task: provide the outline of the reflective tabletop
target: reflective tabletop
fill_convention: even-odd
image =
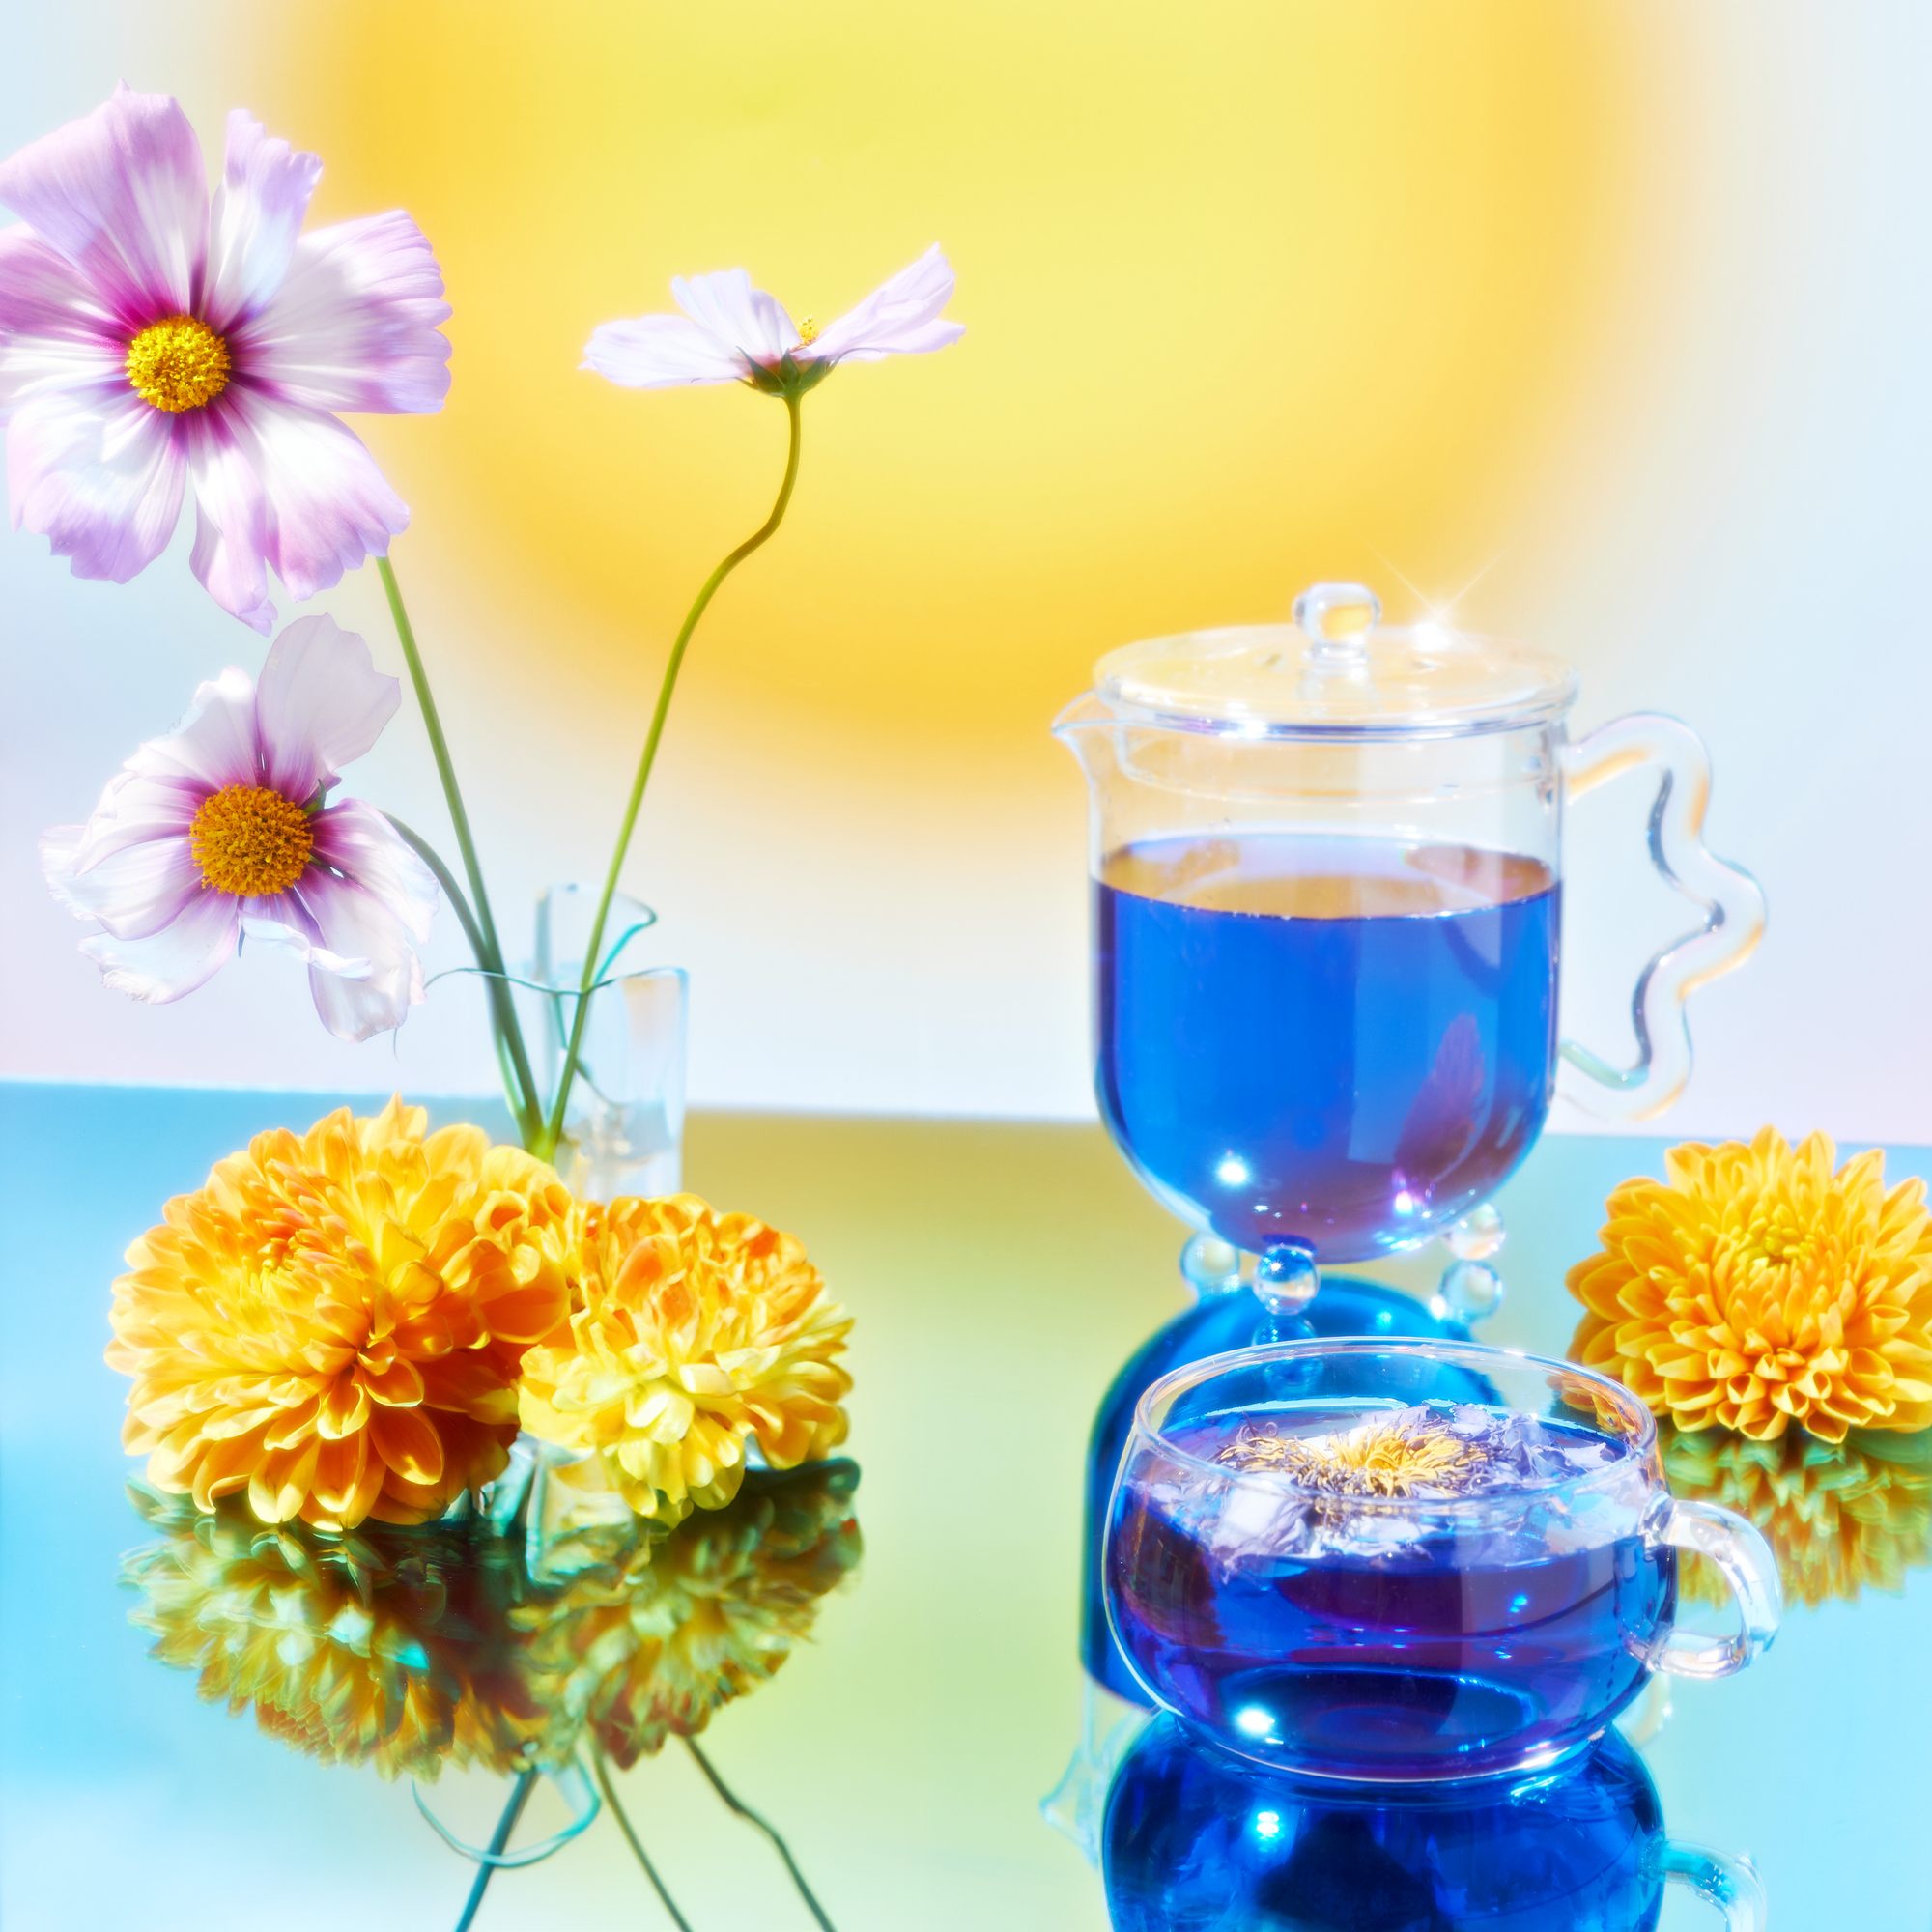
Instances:
[[[772,1842],[723,1804],[704,1768],[781,1833],[826,1922],[844,1932],[1105,1927],[1099,1876],[1039,1811],[1081,1736],[1084,1701],[1076,1660],[1083,1453],[1094,1407],[1121,1362],[1181,1304],[1178,1226],[1144,1195],[1095,1126],[699,1114],[687,1133],[687,1186],[798,1234],[854,1318],[851,1464],[739,1527],[741,1544],[790,1561],[797,1641],[778,1671],[716,1712],[696,1753],[645,1734],[611,1784],[675,1907],[695,1932],[815,1923]],[[220,1157],[269,1126],[307,1127],[341,1096],[0,1085],[0,1918],[13,1932],[132,1922],[148,1929],[456,1925],[477,1871],[437,1835],[403,1776],[322,1762],[197,1694],[195,1674],[154,1659],[122,1564],[144,1546],[149,1581],[171,1523],[136,1514],[119,1435],[126,1382],[102,1363],[110,1286],[126,1245]],[[1786,1622],[1771,1653],[1741,1678],[1675,1685],[1634,1725],[1671,1840],[1752,1858],[1777,1928],[1932,1926],[1932,1758],[1920,1735],[1932,1698],[1932,1467],[1896,1443],[1879,1465],[1774,1457],[1679,1465],[1719,1500],[1756,1511],[1786,1563]],[[1664,1141],[1547,1138],[1503,1192],[1505,1305],[1478,1332],[1483,1341],[1561,1355],[1577,1321],[1562,1274],[1592,1248],[1606,1192],[1632,1174],[1661,1174]],[[593,1911],[638,1926],[673,1925],[608,1810],[551,1859],[495,1874],[474,1925],[552,1925]],[[496,1770],[449,1768],[418,1794],[455,1838],[488,1842],[513,1785]],[[572,1791],[535,1782],[511,1850],[569,1828]],[[1719,1920],[1690,1892],[1671,1891],[1662,1923],[1684,1931]],[[1441,1254],[1365,1272],[1426,1294]],[[1924,1151],[1889,1150],[1888,1179],[1930,1172]],[[432,1106],[433,1120],[494,1119],[486,1107]]]

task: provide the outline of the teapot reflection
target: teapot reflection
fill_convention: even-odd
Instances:
[[[1773,1548],[1786,1600],[1813,1607],[1832,1600],[1855,1600],[1867,1589],[1897,1595],[1908,1571],[1932,1563],[1932,1433],[1852,1432],[1842,1443],[1829,1443],[1793,1427],[1776,1440],[1757,1441],[1715,1428],[1695,1433],[1660,1429],[1670,1491],[1679,1497],[1718,1503],[1753,1522]],[[1690,1598],[1721,1603],[1726,1595],[1722,1579],[1702,1558],[1689,1555],[1680,1567],[1679,1590]]]
[[[1103,1871],[1114,1932],[1649,1932],[1657,1925],[1666,1881],[1684,1883],[1719,1908],[1732,1932],[1759,1932],[1765,1920],[1763,1889],[1747,1860],[1733,1860],[1666,1840],[1657,1792],[1639,1756],[1614,1730],[1583,1757],[1539,1776],[1432,1787],[1400,1787],[1294,1779],[1225,1754],[1164,1716],[1146,1728],[1122,1763],[1109,1797],[1103,1835]]]
[[[717,1708],[771,1679],[813,1625],[819,1600],[854,1573],[863,1546],[850,1507],[858,1466],[841,1460],[784,1472],[752,1471],[731,1505],[696,1513],[669,1532],[642,1518],[563,1528],[531,1564],[524,1544],[474,1514],[411,1528],[371,1523],[333,1533],[296,1521],[268,1527],[234,1501],[205,1516],[188,1500],[129,1486],[137,1510],[163,1537],[124,1558],[123,1578],[144,1597],[130,1618],[156,1634],[151,1655],[199,1674],[200,1694],[238,1715],[251,1707],[261,1729],[328,1763],[372,1764],[383,1776],[433,1780],[446,1764],[503,1773],[564,1762],[585,1739],[622,1765],[704,1729]]]

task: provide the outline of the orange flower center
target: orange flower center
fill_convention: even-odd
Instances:
[[[131,387],[153,407],[175,414],[206,406],[224,390],[230,379],[231,363],[227,342],[199,320],[188,315],[174,315],[148,326],[128,343],[125,367]]]
[[[212,794],[198,810],[189,828],[190,849],[208,886],[234,895],[273,895],[296,884],[309,865],[315,844],[311,820],[301,808],[272,788],[231,785]]]

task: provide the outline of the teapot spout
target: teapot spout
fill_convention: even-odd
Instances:
[[[1098,727],[1119,725],[1119,714],[1096,692],[1090,690],[1068,704],[1054,721],[1050,728],[1053,735],[1065,745],[1092,777],[1094,771],[1090,749],[1095,742],[1093,734]]]
[[[1092,726],[1119,723],[1118,712],[1094,691],[1089,690],[1073,700],[1056,717],[1050,728],[1055,736],[1070,741],[1073,734]]]

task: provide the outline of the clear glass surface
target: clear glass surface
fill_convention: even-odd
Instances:
[[[781,1833],[838,1932],[1108,1932],[1102,1879],[1036,1807],[1081,1736],[1079,1475],[1092,1413],[1113,1370],[1174,1308],[1173,1226],[1092,1125],[697,1113],[687,1127],[688,1174],[706,1197],[801,1233],[858,1321],[853,1423],[867,1550],[855,1589],[831,1591],[778,1678],[721,1710],[699,1742],[731,1789]],[[371,1113],[387,1095],[0,1085],[0,1922],[11,1932],[133,1924],[152,1932],[338,1932],[344,1922],[452,1932],[478,1871],[431,1832],[406,1782],[300,1755],[154,1657],[120,1576],[125,1553],[155,1535],[128,1507],[119,1438],[127,1383],[100,1361],[107,1290],[128,1242],[252,1133],[306,1125],[338,1102]],[[1932,1766],[1916,1715],[1932,1704],[1932,1459],[1923,1436],[1753,1444],[1707,1432],[1664,1446],[1676,1492],[1750,1512],[1776,1547],[1790,1606],[1771,1655],[1724,1684],[1643,1695],[1647,1762],[1669,1838],[1752,1855],[1782,1929],[1932,1925]],[[675,1738],[612,1783],[657,1870],[696,1932],[814,1923],[768,1840],[727,1809]],[[1662,1140],[1546,1135],[1498,1199],[1512,1229],[1496,1331],[1513,1347],[1561,1354],[1577,1320],[1562,1272],[1594,1245],[1606,1193],[1634,1173],[1662,1173]],[[554,1858],[494,1878],[472,1929],[669,1923],[609,1808]],[[423,1798],[466,1845],[488,1845],[512,1785],[506,1776],[450,1767]],[[1679,1628],[1735,1625],[1700,1557],[1679,1551]],[[571,1827],[570,1804],[541,1777],[507,1850],[522,1853]],[[1658,1932],[1714,1932],[1717,1912],[1673,1884]],[[1420,1256],[1380,1264],[1383,1277],[1426,1297],[1437,1268]],[[500,1106],[431,1099],[436,1123],[472,1117],[506,1137]],[[1890,1147],[1888,1177],[1932,1179],[1932,1151]],[[1373,1923],[1374,1898],[1327,1898],[1330,1924]]]
[[[1265,1762],[1339,1778],[1397,1781],[1490,1776],[1546,1766],[1581,1747],[1637,1694],[1654,1666],[1722,1675],[1768,1643],[1777,1617],[1776,1568],[1754,1529],[1719,1508],[1681,1520],[1665,1488],[1655,1423],[1622,1385],[1576,1367],[1473,1344],[1342,1339],[1240,1350],[1176,1370],[1142,1397],[1110,1508],[1104,1559],[1110,1624],[1130,1666],[1151,1696],[1226,1747]],[[1673,1645],[1678,1546],[1708,1531],[1744,1577],[1742,1637]]]

